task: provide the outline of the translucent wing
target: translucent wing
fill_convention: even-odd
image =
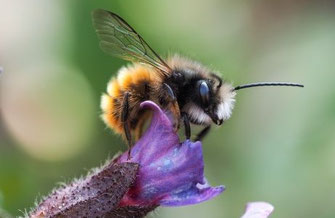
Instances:
[[[92,15],[93,19],[93,24],[96,30],[98,36],[100,40],[100,45],[103,51],[107,53],[121,58],[127,60],[135,62],[139,62],[151,65],[158,69],[160,73],[164,76],[168,75],[171,70],[170,68],[157,54],[129,24],[117,15],[111,12],[102,9],[98,9],[93,11]]]

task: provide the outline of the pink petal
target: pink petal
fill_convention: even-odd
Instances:
[[[266,202],[251,202],[246,205],[246,209],[244,215],[240,218],[266,218],[273,212],[274,208],[272,205]]]

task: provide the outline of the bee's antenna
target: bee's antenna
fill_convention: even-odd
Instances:
[[[285,86],[300,87],[304,87],[304,85],[296,83],[279,82],[262,82],[258,83],[253,83],[242,85],[241,85],[234,87],[232,91],[236,91],[242,89],[254,87],[265,86]]]

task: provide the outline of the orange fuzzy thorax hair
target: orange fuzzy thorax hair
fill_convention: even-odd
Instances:
[[[123,95],[125,92],[129,92],[131,101],[129,102],[132,107],[138,107],[141,99],[137,99],[130,94],[135,91],[135,87],[137,87],[141,84],[145,83],[156,84],[160,84],[161,80],[158,75],[153,68],[146,66],[138,64],[134,64],[126,67],[122,67],[118,72],[118,76],[113,78],[108,82],[107,89],[107,93],[104,93],[101,98],[101,108],[103,112],[101,116],[106,125],[112,129],[119,134],[123,133],[123,127],[120,119],[122,110],[121,106],[123,99]]]

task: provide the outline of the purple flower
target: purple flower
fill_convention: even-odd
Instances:
[[[94,170],[85,177],[74,181],[55,190],[48,196],[34,209],[27,215],[33,218],[56,217],[143,217],[158,206],[180,206],[199,203],[210,199],[218,195],[224,190],[224,186],[210,187],[204,176],[204,165],[203,161],[201,143],[188,141],[180,143],[177,135],[174,131],[171,123],[167,116],[157,105],[150,101],[141,103],[141,108],[152,109],[153,117],[149,128],[144,135],[131,150],[131,159],[127,160],[127,151],[114,160],[108,162],[103,166]],[[273,210],[273,206],[264,202],[247,203],[246,211],[242,218],[267,218]]]
[[[127,161],[127,151],[117,159],[117,163],[128,162],[135,162],[140,165],[137,178],[134,184],[120,202],[120,205],[150,205],[173,206],[181,206],[199,203],[211,199],[219,194],[224,190],[224,186],[212,187],[209,185],[204,177],[204,166],[201,142],[192,142],[188,140],[180,144],[178,136],[174,131],[172,124],[165,113],[154,103],[150,101],[146,101],[141,104],[141,108],[151,109],[153,112],[153,117],[150,126],[146,132],[131,150],[131,159]]]
[[[273,212],[274,208],[272,205],[266,202],[251,202],[246,205],[246,209],[245,214],[240,218],[267,218]]]

